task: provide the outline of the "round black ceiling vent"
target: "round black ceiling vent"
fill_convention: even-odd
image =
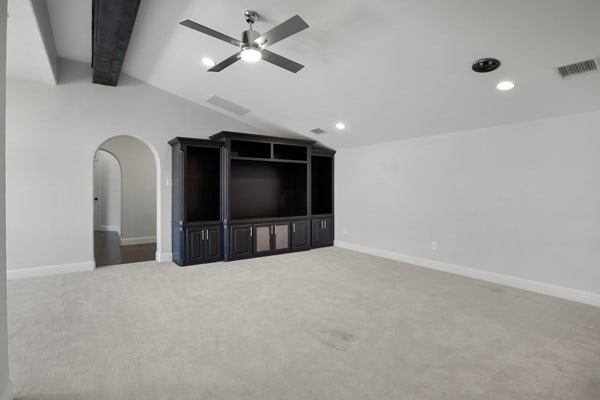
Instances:
[[[475,61],[472,65],[472,70],[479,73],[485,73],[493,71],[500,67],[501,63],[499,60],[492,58],[485,58]]]

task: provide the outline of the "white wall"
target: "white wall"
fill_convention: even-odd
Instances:
[[[5,111],[6,42],[7,0],[0,0],[0,400],[7,400],[12,399],[13,394],[9,382],[8,349],[7,320],[6,287],[6,249],[5,198]]]
[[[93,178],[99,181],[94,183],[97,188],[97,210],[98,227],[94,227],[106,231],[114,231],[121,235],[121,167],[117,158],[108,151],[98,150],[95,157],[96,167],[96,176]],[[155,207],[152,216],[153,220],[156,221]],[[156,183],[155,179],[152,183],[155,192]],[[152,193],[154,197],[153,204],[155,204],[156,194]],[[155,229],[152,234],[155,235]]]
[[[537,287],[542,291],[581,300],[600,304],[600,279],[600,111],[550,119],[341,150],[336,154],[336,242],[341,245],[441,268],[534,289],[529,282],[492,275],[496,274],[549,284]],[[438,251],[432,250],[432,241],[438,241]],[[469,267],[470,271],[454,267]]]
[[[227,130],[265,134],[263,132],[201,106],[187,101],[127,76],[123,74],[117,88],[91,84],[91,68],[87,64],[60,60],[59,65],[59,85],[55,86],[20,80],[8,80],[7,86],[7,250],[9,275],[14,277],[28,275],[33,267],[71,264],[70,269],[86,268],[93,265],[93,156],[96,150],[105,140],[118,135],[128,135],[140,138],[152,148],[155,156],[161,162],[158,174],[158,230],[160,238],[157,244],[158,251],[166,256],[171,253],[170,221],[171,189],[164,184],[171,175],[171,158],[168,140],[176,136],[201,137],[205,138],[218,131]]]
[[[147,146],[139,140],[129,136],[120,136],[111,139],[102,144],[101,148],[110,152],[118,159],[121,166],[122,185],[121,200],[121,238],[123,244],[156,242],[156,165],[153,154]]]

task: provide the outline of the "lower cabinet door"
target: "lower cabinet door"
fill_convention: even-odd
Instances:
[[[323,221],[324,228],[323,231],[323,245],[333,245],[334,239],[334,222],[333,218],[325,218]]]
[[[200,263],[204,261],[204,242],[203,238],[204,232],[204,228],[186,228],[186,264],[195,264]]]
[[[306,250],[310,248],[310,224],[308,220],[303,220],[299,221],[292,221],[291,247],[292,251]]]
[[[230,226],[230,259],[239,259],[252,257],[253,253],[253,226],[249,224],[247,225],[234,225]]]
[[[321,219],[315,219],[311,221],[312,225],[312,231],[311,229],[312,237],[312,246],[315,247],[322,246],[323,244],[323,220]]]
[[[277,223],[273,225],[273,251],[278,253],[290,251],[290,225],[288,221],[284,223]]]
[[[223,259],[222,243],[222,226],[214,226],[212,227],[207,227],[205,230],[205,261],[210,262],[219,261]]]
[[[254,254],[258,256],[261,255],[266,255],[272,252],[272,247],[272,224],[254,224]]]

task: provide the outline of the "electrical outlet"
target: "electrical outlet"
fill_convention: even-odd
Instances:
[[[432,241],[431,246],[432,250],[436,251],[438,248],[438,242],[436,241]]]
[[[170,187],[172,186],[172,182],[171,179],[166,179],[165,184],[166,182],[166,187]]]
[[[347,232],[347,228],[345,225],[342,230],[343,234],[347,234],[348,230]]]

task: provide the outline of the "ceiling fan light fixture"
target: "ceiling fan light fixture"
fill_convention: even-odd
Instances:
[[[262,58],[262,54],[260,50],[256,47],[251,45],[246,45],[242,47],[242,50],[240,55],[242,60],[246,62],[254,63],[260,61]]]

